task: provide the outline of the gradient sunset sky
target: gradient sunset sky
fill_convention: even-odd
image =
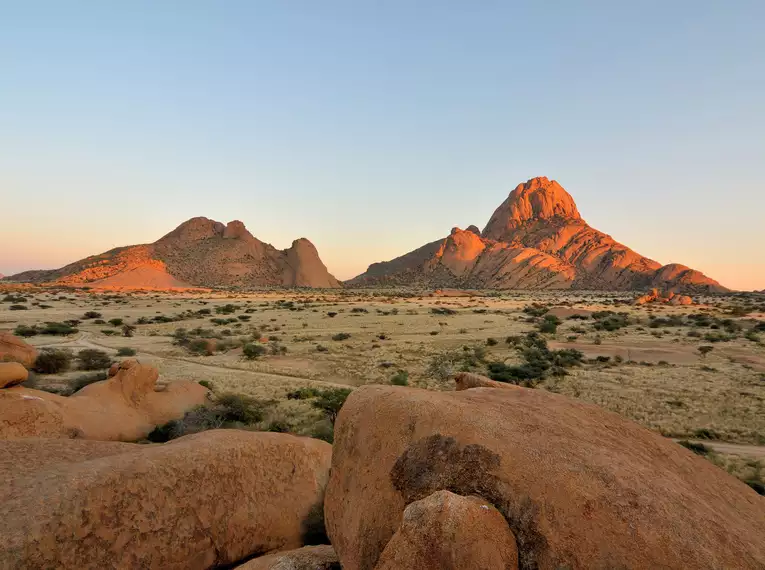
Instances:
[[[389,259],[448,234],[452,226],[483,225],[515,185],[537,175],[556,179],[572,194],[585,221],[635,250],[662,263],[679,262],[696,268],[732,288],[765,289],[765,1],[508,2],[490,1],[147,1],[0,1],[0,273],[55,267],[121,245],[152,242],[191,216],[243,221],[254,235],[282,249],[301,235],[312,240],[330,271],[343,280],[362,272],[372,262]]]

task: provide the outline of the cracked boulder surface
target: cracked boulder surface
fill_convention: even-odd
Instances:
[[[711,568],[752,569],[765,567],[765,500],[729,474],[670,440],[601,408],[540,390],[524,389],[472,388],[457,392],[435,392],[401,387],[367,386],[356,389],[348,398],[336,421],[331,474],[325,501],[326,529],[344,570],[373,570],[401,524],[407,506],[442,490],[483,499],[503,515],[516,539],[520,569],[578,569]]]
[[[0,544],[0,568],[29,568],[86,569],[121,568],[201,569],[229,565],[266,552],[302,547],[307,522],[322,500],[331,460],[331,446],[323,441],[284,434],[225,430],[214,430],[181,438],[165,444],[149,445],[100,441],[30,438],[0,441],[0,470],[4,484],[0,489],[0,516],[3,521],[3,540]]]

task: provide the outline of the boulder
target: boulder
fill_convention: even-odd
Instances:
[[[183,417],[185,412],[207,402],[208,389],[195,382],[171,382],[161,391],[155,391],[158,370],[132,359],[121,362],[117,373],[106,380],[90,384],[69,397],[17,386],[0,391],[0,439],[23,437],[77,438],[122,441],[136,441],[144,438],[157,426]]]
[[[0,362],[10,361],[22,364],[25,368],[29,369],[33,366],[38,354],[37,350],[20,338],[8,332],[0,332]]]
[[[44,568],[68,569],[151,568],[194,570],[229,565],[260,553],[301,547],[305,534],[316,531],[322,520],[315,515],[322,499],[331,459],[331,446],[323,441],[283,434],[234,430],[215,430],[180,438],[165,444],[147,445],[107,442],[40,439],[0,440],[0,515],[4,523],[0,554],[0,567],[21,569]]]
[[[465,497],[443,490],[408,505],[404,511],[402,523],[383,551],[375,570],[396,570],[404,568],[415,568],[419,570],[518,570],[518,554],[515,538],[502,514],[480,497]]]
[[[325,502],[325,514],[329,536],[345,570],[372,570],[398,528],[406,506],[439,490],[480,497],[500,510],[516,538],[521,569],[603,569],[608,568],[757,569],[765,568],[765,500],[729,474],[668,439],[599,407],[540,390],[475,388],[458,392],[438,392],[399,387],[364,386],[351,393],[336,420],[332,469]]]
[[[677,306],[683,306],[692,305],[693,301],[690,296],[682,295],[675,295],[669,300],[669,304]]]
[[[339,561],[332,547],[328,545],[320,545],[318,546],[307,546],[294,550],[272,554],[256,558],[237,567],[237,570],[340,570]]]
[[[28,378],[28,371],[23,365],[17,362],[0,362],[0,389],[12,386],[25,382]]]

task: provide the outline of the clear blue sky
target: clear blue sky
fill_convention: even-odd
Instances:
[[[546,2],[302,1],[0,1],[0,273],[56,266],[116,246],[153,241],[189,217],[202,215],[225,222],[240,218],[257,237],[283,249],[301,235],[313,240],[328,268],[340,278],[354,277],[374,261],[388,259],[447,234],[452,226],[485,225],[494,209],[519,182],[541,174],[557,180],[573,195],[586,221],[638,251],[663,263],[680,262],[698,268],[732,288],[765,288],[765,1]]]

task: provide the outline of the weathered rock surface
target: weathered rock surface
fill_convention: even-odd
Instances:
[[[404,511],[401,525],[383,551],[375,570],[398,570],[404,568],[415,568],[419,570],[518,570],[518,553],[515,538],[502,514],[485,500],[478,497],[465,497],[443,490],[408,505]]]
[[[148,568],[191,570],[230,564],[259,553],[300,547],[321,501],[331,459],[331,445],[318,440],[282,434],[226,430],[218,430],[187,436],[159,446],[108,442],[30,439],[0,441],[0,516],[3,521],[3,539],[0,543],[0,567],[19,569],[48,568],[65,569]]]
[[[338,558],[332,547],[328,545],[320,545],[318,546],[307,546],[294,550],[276,553],[256,558],[237,567],[237,570],[341,570]]]
[[[650,303],[663,303],[675,306],[685,306],[693,304],[693,300],[690,296],[684,295],[678,295],[671,291],[665,293],[661,293],[658,288],[653,288],[650,292],[637,298],[634,302],[637,305],[644,305]]]
[[[663,266],[638,254],[605,234],[589,226],[581,217],[572,197],[555,181],[540,176],[518,185],[492,215],[482,234],[472,225],[465,231],[455,227],[450,235],[390,261],[372,264],[365,273],[349,281],[349,285],[367,286],[380,285],[413,285],[430,287],[489,288],[634,290],[653,286],[680,291],[721,292],[728,290],[699,272],[677,264]]]
[[[19,282],[52,282],[69,285],[88,285],[94,287],[165,289],[199,286],[277,286],[331,288],[340,287],[340,283],[330,274],[320,259],[316,248],[305,238],[295,240],[290,248],[281,250],[259,240],[249,233],[241,221],[235,220],[226,225],[203,217],[191,218],[154,243],[117,248],[73,263],[57,270],[24,272],[7,278]]]
[[[18,362],[28,369],[32,367],[37,357],[38,353],[36,349],[18,337],[8,332],[0,332],[0,362]]]
[[[163,391],[154,392],[158,375],[157,369],[131,360],[123,361],[114,375],[106,380],[91,384],[69,397],[17,386],[0,390],[0,439],[23,437],[73,438],[122,441],[136,441],[144,438],[157,426],[182,417],[189,410],[206,402],[208,390],[195,382],[174,382],[167,384]]]
[[[436,392],[396,387],[367,386],[356,389],[348,398],[336,421],[333,463],[325,503],[328,534],[345,570],[372,570],[397,529],[406,506],[443,489],[462,495],[475,495],[491,503],[503,514],[516,538],[521,569],[604,569],[609,568],[752,569],[765,567],[765,501],[746,485],[680,446],[617,415],[591,405],[539,390],[475,388],[459,392]]]
[[[28,371],[24,366],[17,362],[0,362],[0,389],[23,383],[28,377]]]

